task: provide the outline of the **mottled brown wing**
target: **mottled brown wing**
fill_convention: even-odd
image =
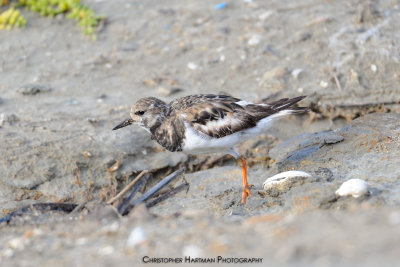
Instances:
[[[206,102],[208,103],[194,104],[184,110],[179,111],[179,115],[185,119],[194,129],[211,137],[220,138],[234,133],[241,130],[253,127],[257,124],[257,118],[246,112],[246,111],[243,107],[234,103],[220,102]]]
[[[186,109],[194,105],[208,103],[212,102],[217,103],[224,103],[229,105],[230,104],[240,101],[240,99],[225,95],[203,94],[199,94],[197,95],[192,95],[180,98],[173,101],[168,105],[172,108],[170,109],[176,111],[181,111]]]
[[[305,108],[296,108],[291,106],[305,97],[298,97],[290,99],[283,99],[267,104],[250,104],[242,106],[236,103],[242,100],[228,96],[210,95],[195,95],[186,97],[176,101],[171,102],[171,114],[177,115],[171,117],[179,117],[189,122],[194,129],[211,137],[220,138],[232,134],[236,132],[256,126],[258,121],[283,110],[289,110],[295,113],[301,113],[305,111]]]

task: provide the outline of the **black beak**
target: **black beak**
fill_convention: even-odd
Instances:
[[[133,121],[130,117],[129,119],[127,119],[122,122],[113,128],[112,130],[116,130],[130,125],[134,122]]]

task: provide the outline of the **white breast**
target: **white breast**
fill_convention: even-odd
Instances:
[[[184,142],[183,151],[184,152],[192,154],[213,153],[226,151],[233,147],[240,142],[240,134],[236,133],[231,135],[220,138],[213,138],[207,135],[197,131],[191,127],[189,123],[185,123],[186,130]]]

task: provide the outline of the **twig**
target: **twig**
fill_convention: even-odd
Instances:
[[[130,207],[130,203],[133,198],[143,185],[145,185],[150,176],[151,175],[147,174],[136,184],[133,190],[126,200],[125,199],[118,208],[118,212],[123,215],[125,215],[129,212],[128,208]]]
[[[140,180],[140,178],[145,174],[149,172],[146,170],[144,170],[133,180],[122,190],[115,196],[107,201],[107,204],[111,204],[113,203],[120,198],[133,187],[138,180]]]
[[[172,181],[178,177],[184,172],[185,168],[182,168],[178,170],[169,175],[162,180],[144,194],[139,198],[135,200],[132,204],[134,206],[141,203],[145,201],[152,196],[162,188],[167,185]]]
[[[167,192],[163,194],[157,198],[152,201],[148,203],[146,203],[146,207],[148,208],[152,207],[157,204],[174,195],[186,189],[189,189],[189,184],[187,183],[183,184],[182,184],[175,188],[174,188]]]
[[[83,202],[75,207],[71,212],[70,214],[72,215],[76,214],[82,210],[88,202],[86,201],[84,202]]]
[[[1,219],[0,220],[0,224],[4,222],[9,223],[11,219],[13,216],[22,214],[28,211],[28,210],[32,210],[34,209],[42,211],[46,210],[59,211],[67,212],[69,213],[73,211],[78,205],[73,203],[35,203],[37,204],[33,204],[25,206],[18,210],[14,211],[5,217]]]
[[[338,88],[341,93],[342,89],[340,82],[336,73],[336,69],[333,69],[332,74],[337,87],[338,87]]]

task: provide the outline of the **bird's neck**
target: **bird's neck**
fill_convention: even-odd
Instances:
[[[151,134],[154,134],[160,127],[165,121],[167,117],[166,112],[166,110],[162,110],[162,111],[154,116],[145,123],[145,126]]]

